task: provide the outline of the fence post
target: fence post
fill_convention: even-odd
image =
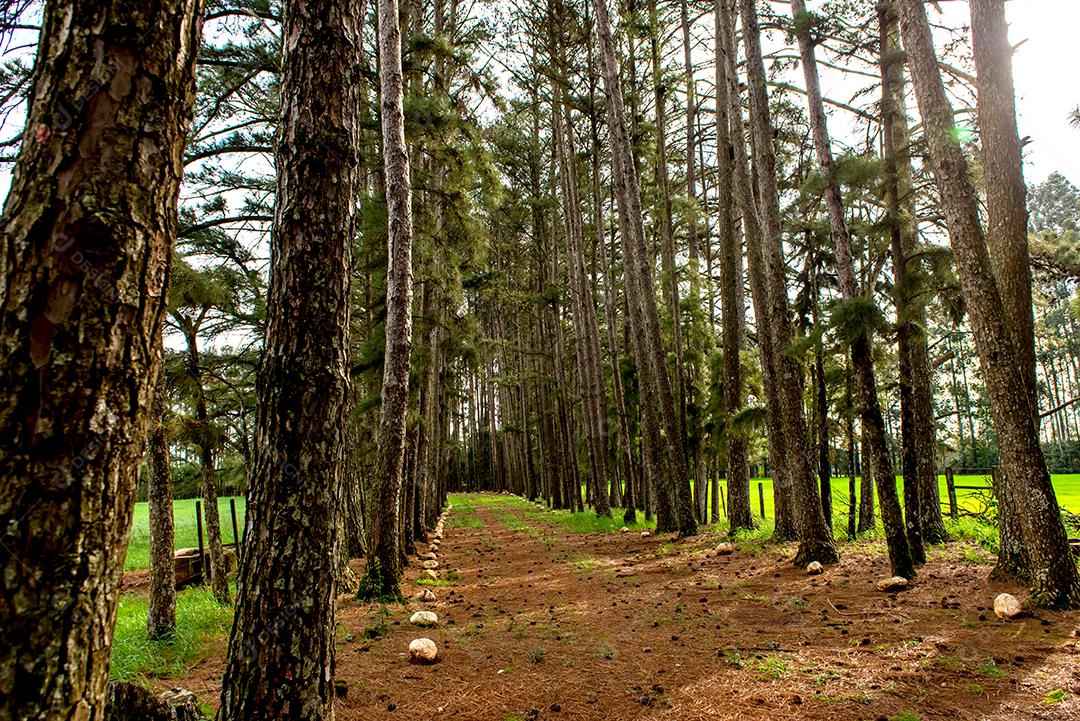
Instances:
[[[759,481],[758,485],[759,497],[759,505],[762,519],[765,520],[765,503],[764,498],[763,483]]]
[[[235,498],[230,498],[230,509],[235,548],[237,554],[237,558],[239,561],[240,545],[238,531],[238,527],[236,511]]]
[[[204,559],[204,544],[203,525],[201,507],[202,505],[200,501],[196,501],[195,507],[197,527],[199,558],[199,573],[205,582]]]
[[[955,520],[958,516],[958,510],[953,467],[946,467],[945,472],[950,513],[950,517]]]

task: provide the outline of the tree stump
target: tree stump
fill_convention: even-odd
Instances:
[[[127,682],[110,682],[108,687],[105,714],[105,721],[200,721],[201,716],[195,696],[192,692],[177,688],[159,695],[155,695],[143,687]]]

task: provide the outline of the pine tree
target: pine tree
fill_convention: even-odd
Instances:
[[[347,372],[351,240],[356,232],[355,205],[358,190],[359,38],[361,26],[358,3],[342,0],[303,3],[290,0],[284,8],[281,90],[282,109],[276,149],[278,177],[272,245],[273,260],[260,379],[260,406],[233,630],[230,639],[218,718],[224,721],[247,719],[332,719],[338,515],[343,492],[345,426],[349,384]]]
[[[197,0],[133,3],[87,0],[45,3],[27,123],[2,218],[0,334],[0,385],[7,395],[0,413],[0,464],[5,485],[0,527],[4,529],[0,566],[5,580],[0,610],[6,640],[0,656],[0,717],[40,720],[103,715],[110,648],[139,465],[160,372],[159,339],[168,288],[172,245],[175,238],[182,152],[194,101],[194,66],[203,4]]]

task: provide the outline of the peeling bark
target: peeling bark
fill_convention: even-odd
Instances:
[[[159,342],[167,293],[184,143],[194,101],[194,63],[203,4],[200,0],[153,1],[82,0],[45,3],[26,127],[0,224],[0,385],[7,393],[0,407],[0,476],[5,480],[0,509],[0,623],[5,639],[0,651],[0,718],[25,720],[94,719],[104,715],[108,659],[141,457],[160,369]]]

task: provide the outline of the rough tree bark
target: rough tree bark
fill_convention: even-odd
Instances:
[[[167,401],[165,372],[161,372],[155,389],[152,411],[152,429],[149,442],[150,464],[147,484],[148,492],[150,541],[149,596],[147,619],[147,636],[152,639],[165,639],[174,635],[176,628],[175,612],[176,602],[174,540],[173,494],[166,423]],[[159,354],[164,352],[159,338]]]
[[[195,325],[184,329],[187,351],[185,370],[191,383],[195,402],[195,420],[198,425],[197,431],[200,461],[200,485],[203,502],[203,512],[209,549],[209,579],[212,592],[216,600],[223,605],[231,603],[226,562],[221,537],[221,527],[218,503],[216,465],[214,449],[215,445],[210,426],[202,379],[200,354],[198,343],[198,320]]]
[[[599,345],[599,331],[594,301],[585,267],[582,209],[575,137],[570,114],[566,107],[561,86],[553,87],[554,99],[552,115],[564,207],[563,214],[567,245],[566,267],[572,302],[572,314],[579,388],[586,425],[589,462],[593,488],[593,502],[597,515],[611,517],[611,510],[607,474],[607,419]],[[567,68],[565,48],[559,37],[564,37],[567,27],[565,14],[560,13],[552,24],[553,64],[562,74]]]
[[[1008,494],[1026,500],[1018,516],[1019,533],[1026,552],[1031,593],[1028,602],[1040,606],[1060,608],[1080,603],[1080,584],[1040,443],[1031,396],[1027,389],[1018,348],[1023,342],[1008,331],[1006,307],[996,282],[979,215],[977,201],[962,148],[956,139],[953,114],[941,79],[925,9],[919,0],[900,0],[901,31],[907,53],[931,159],[950,236],[961,287],[967,305],[1000,445],[1000,461]]]
[[[779,389],[786,447],[785,465],[790,474],[794,502],[795,522],[800,542],[795,564],[805,565],[814,560],[824,563],[833,563],[839,559],[835,544],[822,512],[817,482],[811,467],[805,414],[803,406],[800,369],[796,360],[787,351],[794,337],[787,291],[780,225],[775,152],[773,146],[774,135],[766,91],[767,81],[762,54],[755,0],[739,0],[746,54],[755,173],[759,192],[762,227],[762,250],[770,305],[767,330],[772,332],[773,351],[777,357],[775,381]]]
[[[94,718],[103,715],[108,660],[138,473],[160,367],[158,343],[166,300],[184,143],[194,100],[194,67],[203,3],[199,0],[148,1],[84,0],[45,3],[25,129],[0,225],[0,384],[6,394],[0,406],[0,476],[5,480],[0,509],[0,624],[5,638],[0,653],[0,718],[27,720]]]
[[[681,314],[677,272],[675,264],[674,216],[669,167],[667,141],[667,94],[669,89],[663,79],[661,49],[663,29],[658,15],[657,0],[649,0],[648,10],[649,16],[648,24],[651,59],[655,117],[656,153],[655,172],[660,204],[658,215],[660,231],[661,283],[664,301],[670,314],[672,326],[672,346],[675,358],[674,375],[674,398],[679,438],[685,438],[685,382]]]
[[[732,26],[730,0],[716,0],[714,11],[717,158],[717,199],[719,256],[722,314],[722,336],[724,387],[724,415],[726,419],[726,474],[728,490],[728,517],[731,530],[754,527],[751,511],[746,438],[731,427],[734,414],[743,406],[743,386],[739,354],[743,344],[742,306],[737,287],[742,284],[740,239],[735,224],[734,161],[733,134],[729,117],[731,104],[731,84],[728,71]],[[738,118],[738,142],[742,143],[741,114]]]
[[[668,501],[671,512],[662,525],[658,514],[658,531],[678,530],[687,536],[696,533],[697,527],[692,505],[689,482],[685,472],[685,453],[667,368],[652,280],[652,270],[647,257],[638,177],[632,154],[614,48],[611,23],[605,0],[594,0],[604,83],[608,101],[609,130],[623,244],[627,297],[633,331],[632,335],[641,393],[640,402],[646,452],[658,504]]]
[[[412,267],[411,256],[412,230],[410,169],[404,129],[401,41],[397,0],[378,0],[381,117],[388,221],[388,255],[389,261],[384,363],[373,512],[371,516],[371,543],[365,577],[361,582],[360,595],[365,598],[400,598],[398,579],[401,559],[398,528],[403,475],[412,337]]]
[[[701,420],[703,416],[701,404],[705,355],[705,330],[700,324],[701,286],[701,252],[698,229],[697,174],[696,160],[697,148],[697,101],[690,29],[691,22],[687,0],[680,0],[680,21],[683,44],[683,68],[687,82],[686,105],[686,190],[689,203],[687,222],[689,287],[688,305],[691,310],[687,332],[690,353],[685,357],[683,381],[684,432],[690,444],[689,468],[694,479],[694,492],[698,521],[707,522],[708,481],[703,451],[704,433]],[[737,381],[734,387],[738,393],[739,385]]]
[[[350,250],[355,230],[355,204],[359,182],[359,88],[363,85],[358,48],[362,21],[356,0],[289,0],[284,5],[280,124],[276,144],[277,188],[271,250],[272,265],[259,389],[260,405],[234,622],[222,684],[219,721],[264,720],[323,721],[333,718],[334,627],[338,569],[338,507],[342,501],[349,384],[348,357]]]
[[[970,4],[973,49],[977,76],[977,108],[988,215],[986,237],[994,276],[1004,304],[1005,326],[1016,344],[1017,360],[1037,429],[1039,424],[1032,294],[1032,279],[1029,260],[1026,197],[1020,141],[1017,130],[1012,72],[1012,48],[1009,42],[1003,0],[973,0]],[[1017,537],[1022,500],[1008,492],[1007,470],[1003,467],[997,471],[1000,542],[995,577],[1025,578],[1029,567],[1024,545]]]
[[[859,327],[848,332],[863,432],[868,438],[892,573],[896,577],[915,578],[916,572],[895,481],[885,425],[877,390],[870,335],[867,328]],[[792,0],[791,5],[806,87],[812,139],[819,173],[822,177],[831,238],[836,258],[835,266],[843,299],[847,304],[866,301],[859,291],[855,276],[850,234],[845,217],[839,186],[835,178],[835,167],[820,86],[812,32],[813,17],[806,10],[804,0]],[[913,539],[918,545],[917,555],[921,553],[921,539],[916,535]]]
[[[927,345],[925,308],[918,298],[918,284],[912,281],[918,260],[914,256],[917,238],[910,150],[910,134],[904,99],[904,58],[900,45],[898,21],[890,2],[879,4],[879,61],[882,84],[882,119],[885,202],[893,266],[901,416],[902,471],[904,480],[904,500],[909,537],[917,563],[925,562],[925,554],[916,538],[938,544],[947,540],[941,509],[935,458],[935,432],[932,400],[933,380]]]
[[[798,535],[795,527],[790,475],[785,459],[785,445],[780,395],[778,385],[774,380],[778,373],[776,369],[777,355],[773,351],[772,336],[769,330],[768,310],[769,305],[762,248],[762,225],[753,187],[743,127],[744,123],[736,73],[734,19],[733,13],[725,46],[731,49],[727,56],[729,91],[729,117],[733,154],[735,199],[742,223],[746,241],[747,270],[756,326],[756,336],[762,370],[766,410],[765,418],[770,464],[774,489],[774,529],[772,539],[777,542],[789,542],[797,539]],[[747,484],[745,504],[749,507],[749,486]]]

